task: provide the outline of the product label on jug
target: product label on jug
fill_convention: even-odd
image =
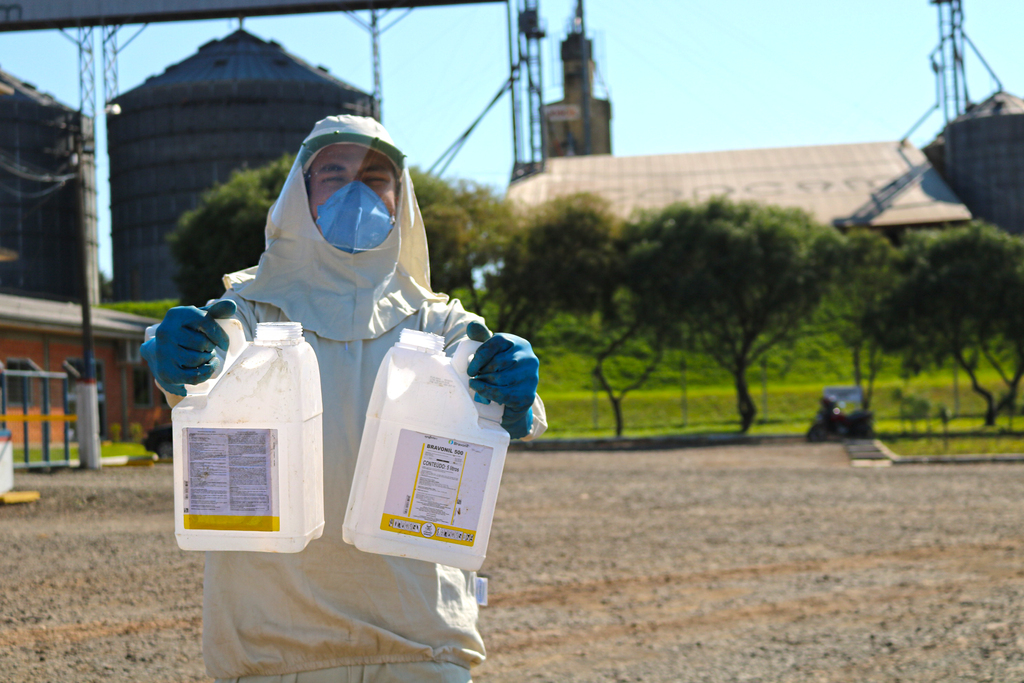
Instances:
[[[184,529],[244,531],[280,531],[280,524],[277,495],[278,477],[278,456],[277,429],[221,429],[185,428],[184,433]]]
[[[399,436],[381,524],[381,530],[427,538],[441,542],[470,546],[475,542],[478,523],[493,452],[490,447],[402,429]]]

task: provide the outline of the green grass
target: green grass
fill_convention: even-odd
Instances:
[[[624,435],[635,436],[737,432],[739,428],[734,389],[730,386],[693,387],[687,391],[687,415],[684,421],[681,390],[675,389],[657,389],[636,391],[627,395],[623,403]],[[876,384],[873,403],[876,433],[940,433],[943,425],[937,416],[937,406],[944,403],[952,410],[955,403],[952,376],[935,373],[906,382],[894,378]],[[594,438],[614,436],[614,419],[610,403],[604,394],[585,391],[546,391],[542,385],[541,391],[548,413],[549,429],[546,435],[550,438]],[[751,428],[751,434],[802,434],[806,432],[817,410],[824,382],[820,384],[769,385],[767,395],[767,420],[763,411],[762,394],[759,386],[752,387],[752,394],[758,409],[757,421]],[[984,402],[961,380],[959,395],[960,415],[950,422],[949,429],[955,432],[973,432],[983,428]],[[928,399],[932,403],[929,420],[900,420],[899,404],[893,397],[894,389]],[[1008,416],[1000,415],[999,427],[1010,428]],[[1017,417],[1013,426],[1024,430],[1024,417]],[[998,378],[982,375],[991,387]]]
[[[704,355],[670,351],[642,389],[628,394],[623,404],[625,436],[737,432],[739,423],[731,377]],[[804,434],[813,420],[824,385],[853,385],[850,354],[833,333],[810,327],[791,347],[772,350],[768,355],[764,378],[767,382],[767,412],[763,407],[761,366],[753,367],[748,374],[748,383],[759,414],[751,434]],[[959,372],[959,402],[954,396],[952,367],[934,369],[905,381],[897,358],[886,358],[876,384],[872,403],[876,432],[890,434],[940,432],[943,426],[937,417],[940,404],[959,413],[949,429],[960,432],[976,432],[983,424],[984,403],[971,389],[967,373]],[[594,399],[591,356],[560,346],[573,322],[559,319],[539,333],[535,347],[541,360],[541,392],[548,409],[550,438],[589,438],[614,436],[614,420],[610,403],[602,392]],[[904,395],[928,400],[930,420],[900,421],[900,405],[893,393],[898,389]],[[607,364],[606,373],[616,387],[628,383],[629,374],[642,366],[641,359],[627,356]],[[978,380],[997,397],[1006,389],[992,368],[982,365]],[[688,409],[685,419],[682,404],[683,367],[685,363]],[[1011,427],[1005,413],[999,417],[1000,427]],[[1018,417],[1016,427],[1024,430],[1024,417]]]
[[[663,361],[641,390],[628,394],[623,404],[625,431],[628,436],[739,431],[739,423],[731,377],[705,356],[673,350],[666,353]],[[820,327],[809,326],[790,347],[773,349],[768,355],[764,374],[768,384],[767,411],[763,410],[761,366],[748,371],[748,384],[759,413],[750,433],[805,433],[814,417],[824,385],[853,385],[850,353],[834,334]],[[597,394],[596,409],[592,388],[593,357],[564,347],[563,340],[572,338],[573,319],[557,318],[539,332],[534,344],[541,361],[541,393],[549,410],[549,437],[605,437],[614,435],[614,422],[609,402],[603,393]],[[940,403],[955,411],[952,367],[934,369],[905,381],[897,358],[885,358],[872,399],[876,431],[887,434],[941,432],[942,426],[937,416]],[[959,373],[959,411],[949,429],[970,433],[982,427],[983,401],[971,391],[968,376]],[[897,388],[905,395],[928,400],[930,420],[900,421],[899,403],[892,395]],[[642,363],[628,356],[609,363],[605,370],[615,386],[621,386]],[[984,365],[978,374],[982,384],[998,398],[1005,389],[994,370]],[[689,412],[684,420],[682,398],[684,360]],[[999,417],[1001,427],[1010,427],[1006,414]],[[1018,417],[1016,427],[1024,429],[1024,417]]]
[[[1008,434],[1006,435],[992,435],[960,436],[946,440],[941,436],[908,439],[902,438],[884,439],[885,445],[897,455],[906,456],[976,455],[997,454],[1017,454],[1024,453],[1024,434]]]
[[[141,444],[130,442],[103,442],[101,446],[101,457],[130,456],[144,456],[150,453]],[[50,455],[50,461],[61,461],[65,458],[63,443],[51,444]],[[29,462],[43,462],[42,448],[37,446],[29,446]],[[13,459],[15,463],[24,463],[24,448],[22,444],[13,443]],[[72,443],[69,450],[71,460],[78,460],[78,443]]]
[[[766,367],[767,381],[775,386],[798,385],[821,381],[826,384],[847,384],[852,374],[849,353],[834,334],[821,330],[811,329],[797,339],[791,347],[776,349],[768,353]],[[539,332],[537,338],[531,340],[541,362],[542,385],[547,393],[592,389],[593,356],[562,346],[563,341],[574,321],[558,319]],[[685,361],[687,382],[691,388],[713,388],[731,386],[731,377],[707,356],[670,349],[646,384],[644,389],[674,389],[681,386],[681,369]],[[621,357],[613,357],[606,365],[606,374],[615,381],[620,371],[634,371],[644,364],[626,353]],[[760,365],[749,373],[750,384],[760,386]],[[898,362],[889,358],[884,370],[891,375],[898,374]]]

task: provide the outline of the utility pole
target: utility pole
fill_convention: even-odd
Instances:
[[[371,51],[374,81],[374,91],[373,95],[374,105],[374,116],[379,122],[383,123],[382,112],[382,89],[380,41],[380,30],[377,10],[371,8],[370,15]]]
[[[687,364],[685,352],[681,356],[681,396],[682,424],[683,428],[688,428],[688,398],[687,375]]]
[[[522,156],[519,138],[519,75],[520,64],[517,58],[519,43],[518,33],[513,33],[513,11],[517,9],[512,5],[512,0],[506,0],[506,16],[508,27],[508,44],[510,75],[511,85],[510,89],[511,111],[514,167],[517,167]]]
[[[82,374],[76,385],[76,409],[77,417],[76,432],[78,437],[80,468],[98,470],[101,466],[99,410],[91,311],[95,290],[93,280],[95,276],[95,168],[92,161],[95,150],[94,127],[95,115],[95,86],[93,29],[89,27],[80,29],[77,42],[79,50],[80,100],[77,126],[73,133],[73,146],[76,171],[76,194],[78,230],[80,281],[80,300],[82,319]]]
[[[82,352],[83,367],[81,376],[76,386],[77,427],[80,467],[84,469],[99,469],[101,465],[99,431],[98,390],[95,368],[93,333],[91,317],[90,282],[91,263],[90,250],[91,234],[88,208],[90,203],[90,179],[87,174],[94,169],[86,160],[88,148],[86,144],[87,129],[93,122],[80,114],[79,126],[75,136],[75,155],[77,160],[76,191],[78,222],[80,282],[80,301],[82,316]]]
[[[382,102],[383,98],[382,81],[381,49],[380,42],[381,35],[411,13],[413,8],[409,7],[399,16],[386,26],[381,27],[381,22],[395,6],[404,3],[395,3],[387,9],[376,9],[374,0],[369,1],[369,21],[365,21],[352,11],[342,10],[349,19],[366,30],[370,34],[371,42],[371,56],[374,84],[372,117],[383,123],[382,114]]]
[[[762,355],[761,362],[761,373],[762,395],[762,423],[766,423],[768,420],[768,401],[767,378],[767,357]]]

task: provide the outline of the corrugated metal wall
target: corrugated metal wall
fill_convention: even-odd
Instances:
[[[953,189],[976,217],[991,222],[1012,233],[1024,233],[1024,114],[1008,114],[963,119],[952,122],[945,131],[946,175]]]
[[[315,122],[331,114],[371,114],[371,98],[367,94],[324,78],[320,80],[253,80],[181,81],[141,86],[117,98],[122,113],[108,116],[108,120],[115,300],[150,300],[179,297],[173,277],[177,269],[167,246],[166,235],[176,228],[180,214],[195,208],[203,191],[229,178],[233,169],[257,167],[288,152],[295,153]]]
[[[0,247],[18,252],[18,261],[0,262],[0,291],[68,300],[78,299],[79,271],[76,190],[74,182],[68,182],[59,190],[44,194],[53,184],[26,179],[0,167]],[[36,98],[22,90],[0,98],[0,147],[6,160],[18,167],[25,167],[53,174],[68,173],[71,147],[68,127],[77,120],[78,114],[43,95]]]

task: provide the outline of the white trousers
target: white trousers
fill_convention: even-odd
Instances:
[[[424,662],[413,662],[341,667],[289,674],[270,676],[250,676],[228,679],[217,679],[215,683],[472,683],[470,670],[452,663]]]

